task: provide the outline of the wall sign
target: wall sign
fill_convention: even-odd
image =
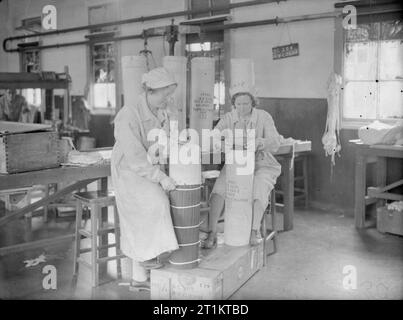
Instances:
[[[285,58],[299,55],[299,44],[297,43],[291,43],[291,44],[275,47],[272,48],[273,60]]]

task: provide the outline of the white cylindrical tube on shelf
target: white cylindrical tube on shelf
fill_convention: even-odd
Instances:
[[[163,59],[163,67],[173,74],[178,84],[176,89],[173,95],[174,102],[173,103],[175,109],[173,111],[178,121],[178,127],[179,133],[186,128],[186,89],[187,59],[186,57],[178,56],[164,56]]]
[[[138,97],[143,91],[141,81],[142,75],[147,72],[146,60],[145,56],[140,55],[138,56],[122,56],[122,71],[123,87],[124,101],[124,105],[134,105],[137,101]]]
[[[214,106],[213,102],[214,96],[215,66],[215,62],[213,58],[203,57],[196,57],[191,60],[191,80],[190,103],[190,128],[195,129],[199,135],[200,146],[202,139],[202,129],[212,129],[213,123],[213,114]]]

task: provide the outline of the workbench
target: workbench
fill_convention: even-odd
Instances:
[[[98,189],[103,190],[107,190],[107,177],[110,176],[110,163],[106,162],[100,165],[92,165],[84,167],[60,167],[49,169],[26,172],[11,174],[0,174],[0,190],[4,190],[24,187],[36,185],[44,185],[52,183],[72,183],[64,188],[59,190],[55,193],[16,211],[10,212],[0,219],[0,227],[11,221],[19,218],[30,212],[47,205],[54,201],[75,191],[85,187],[94,181],[98,181]],[[0,248],[0,256],[10,253],[17,252],[73,240],[74,233],[53,238],[23,243]],[[107,219],[107,211],[102,211],[102,217]]]
[[[365,228],[366,212],[366,206],[372,204],[380,205],[380,198],[376,196],[376,192],[371,192],[367,193],[366,176],[367,178],[367,164],[374,163],[376,167],[374,178],[375,186],[378,190],[385,190],[390,189],[391,186],[398,185],[399,181],[386,186],[387,158],[403,158],[403,146],[391,145],[368,145],[359,140],[350,140],[349,143],[353,145],[356,151],[355,158],[355,185],[354,206],[355,226],[359,229]],[[372,187],[368,189],[371,191]]]

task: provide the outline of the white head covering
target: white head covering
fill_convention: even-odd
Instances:
[[[252,85],[250,85],[243,81],[241,81],[236,83],[235,83],[230,87],[229,92],[231,97],[238,93],[247,93],[251,94],[255,99],[257,95],[257,91],[256,88]]]
[[[148,88],[153,89],[157,89],[166,87],[177,83],[173,75],[166,69],[162,67],[158,68],[153,69],[147,73],[143,74],[142,79],[142,85],[146,86]]]
[[[255,80],[254,63],[252,59],[240,58],[232,58],[230,61],[231,70],[230,75],[231,73],[231,83],[229,91],[230,95],[233,96],[238,93],[248,93],[255,97],[256,97],[257,93],[255,86]]]

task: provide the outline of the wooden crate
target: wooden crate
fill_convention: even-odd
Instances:
[[[384,233],[389,233],[403,236],[403,213],[396,210],[389,210],[385,207],[379,207],[377,210],[377,228],[379,232]]]
[[[170,267],[166,267],[159,269],[151,270],[151,299],[156,300],[216,300],[227,299],[256,273],[263,266],[263,244],[255,247],[246,246],[242,247],[219,246],[203,259],[198,268],[186,270],[181,270]]]
[[[32,132],[28,133],[9,134],[0,136],[0,173],[13,173],[37,170],[56,167],[60,165],[61,159],[58,135],[56,132]]]

